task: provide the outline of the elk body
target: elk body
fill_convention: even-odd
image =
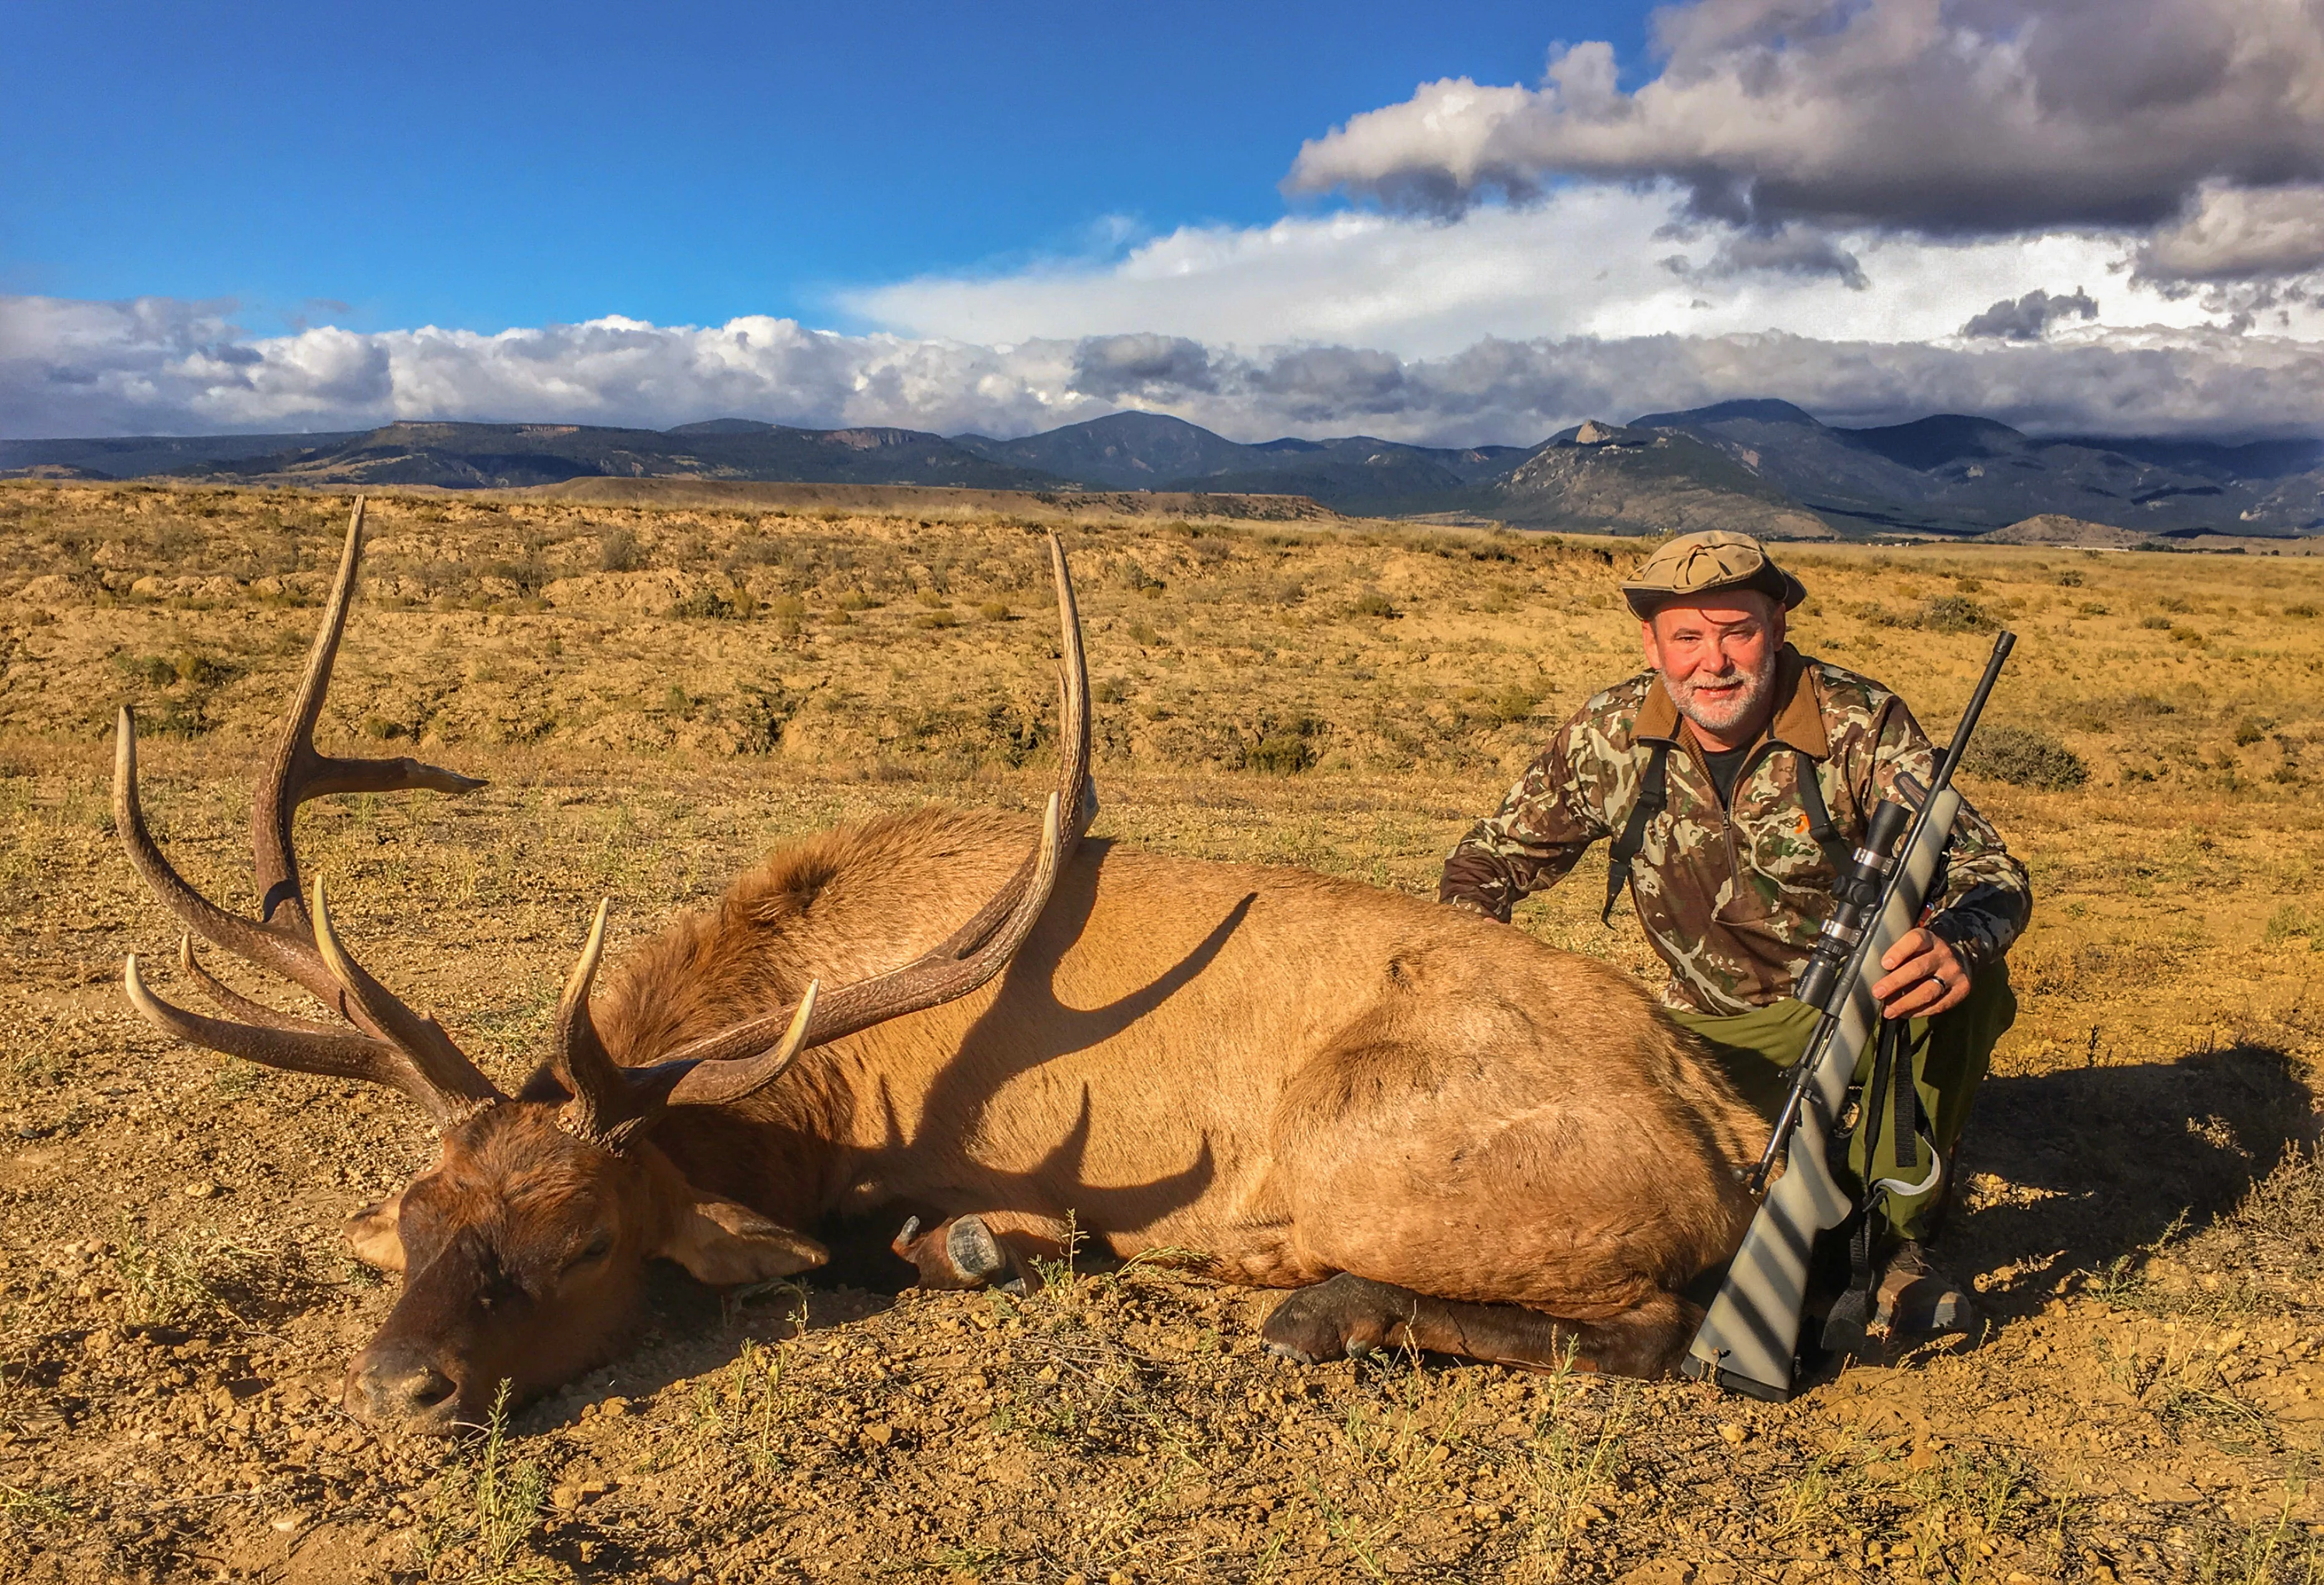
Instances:
[[[355,1253],[405,1277],[400,1302],[347,1374],[346,1407],[375,1422],[436,1430],[478,1415],[504,1378],[519,1399],[570,1380],[624,1345],[650,1258],[670,1258],[709,1284],[754,1282],[813,1268],[827,1257],[810,1231],[834,1212],[908,1217],[895,1247],[933,1286],[1018,1284],[1074,1229],[1120,1257],[1163,1245],[1198,1252],[1223,1280],[1296,1289],[1265,1324],[1268,1345],[1304,1361],[1399,1343],[1510,1363],[1657,1374],[1674,1363],[1699,1315],[1683,1291],[1732,1252],[1754,1209],[1734,1175],[1765,1139],[1763,1124],[1627,976],[1497,924],[1410,898],[1293,870],[1171,859],[1079,840],[1087,780],[1087,698],[1070,586],[1054,539],[1065,670],[1059,785],[1042,820],[936,807],[835,830],[779,851],[736,880],[716,908],[684,916],[631,952],[592,994],[605,920],[603,907],[562,999],[554,1048],[515,1096],[503,1096],[432,1020],[410,1011],[353,960],[332,930],[323,886],[303,892],[290,831],[298,803],[327,792],[482,785],[413,761],[326,760],[311,741],[360,558],[360,502],[321,632],[253,815],[262,917],[226,915],[184,885],[147,836],[136,799],[134,729],[124,712],[115,788],[117,823],[141,874],[191,932],[313,992],[344,1024],[282,1013],[227,990],[182,948],[180,970],[228,1016],[208,1018],[159,999],[132,957],[124,980],[140,1011],[179,1037],[271,1065],[383,1083],[419,1101],[442,1132],[439,1159],[395,1197],[349,1219]]]

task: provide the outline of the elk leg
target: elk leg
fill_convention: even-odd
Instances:
[[[1560,1319],[1525,1306],[1452,1301],[1345,1273],[1293,1293],[1271,1313],[1261,1332],[1271,1352],[1307,1364],[1390,1348],[1410,1347],[1532,1369],[1574,1368],[1637,1377],[1662,1376],[1671,1368],[1700,1319],[1699,1312],[1674,1296],[1663,1293],[1611,1319],[1592,1322]]]
[[[924,1232],[918,1216],[908,1219],[891,1243],[895,1253],[919,1270],[919,1286],[943,1290],[972,1290],[990,1287],[1019,1295],[1040,1286],[1039,1279],[1030,1262],[993,1230],[987,1218],[968,1214],[954,1217]]]

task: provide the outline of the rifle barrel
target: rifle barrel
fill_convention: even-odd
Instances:
[[[1987,668],[1960,720],[1949,747],[1938,767],[1929,790],[1932,793],[1945,789],[1965,752],[1971,735],[2016,640],[2013,631],[1998,631]]]

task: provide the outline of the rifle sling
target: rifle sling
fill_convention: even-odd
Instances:
[[[1651,748],[1647,765],[1640,779],[1638,792],[1624,826],[1610,848],[1606,896],[1600,923],[1610,925],[1611,914],[1625,888],[1631,883],[1634,862],[1642,848],[1646,829],[1653,817],[1662,813],[1667,805],[1667,762],[1672,745],[1668,741],[1655,741]]]
[[[1606,894],[1600,923],[1610,925],[1611,915],[1625,889],[1632,883],[1635,862],[1642,849],[1650,821],[1668,807],[1667,769],[1672,742],[1659,739],[1651,744],[1648,760],[1639,782],[1637,796],[1610,849]],[[1849,858],[1849,848],[1834,825],[1821,791],[1813,757],[1796,750],[1802,760],[1798,779],[1799,799],[1806,817],[1808,835],[1817,843],[1835,877]]]

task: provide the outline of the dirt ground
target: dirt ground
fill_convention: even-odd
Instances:
[[[2324,834],[2312,805],[2324,768],[2324,567],[2312,559],[1987,548],[1802,548],[1801,646],[1896,683],[1941,727],[1966,696],[1997,622],[2022,634],[1971,794],[2034,869],[2038,918],[2011,960],[2023,1009],[1978,1105],[1945,1259],[1977,1277],[1990,1324],[1978,1337],[1840,1371],[1787,1406],[1748,1404],[1694,1385],[1530,1376],[1426,1358],[1295,1368],[1255,1342],[1274,1295],[1222,1288],[1156,1262],[1060,1269],[1029,1299],[810,1285],[723,1296],[667,1274],[644,1343],[620,1364],[462,1442],[382,1442],[337,1408],[337,1378],[393,1295],[344,1252],[338,1220],[425,1164],[427,1130],[392,1095],[231,1063],[161,1039],[120,998],[123,954],[168,954],[173,934],[132,876],[109,828],[109,721],[125,700],[143,722],[146,810],[189,878],[247,906],[247,780],[313,623],[346,503],[321,495],[20,484],[0,498],[0,1573],[12,1580],[1619,1580],[1652,1585],[1805,1580],[2304,1581],[2324,1570],[2324,1175],[2314,1154],[2324,1028]],[[309,806],[300,841],[367,962],[508,1083],[540,1056],[558,981],[601,894],[630,941],[786,837],[929,798],[1027,806],[1044,788],[1052,662],[1040,540],[1026,525],[439,496],[375,502],[373,559],[324,729],[325,742],[424,755],[493,779],[472,798],[362,798]],[[1613,583],[1641,547],[1569,537],[1135,521],[1073,528],[1096,699],[1102,834],[1176,853],[1302,864],[1416,891],[1560,715],[1637,663]],[[1598,926],[1596,862],[1518,915],[1545,940],[1651,973],[1636,926]]]

